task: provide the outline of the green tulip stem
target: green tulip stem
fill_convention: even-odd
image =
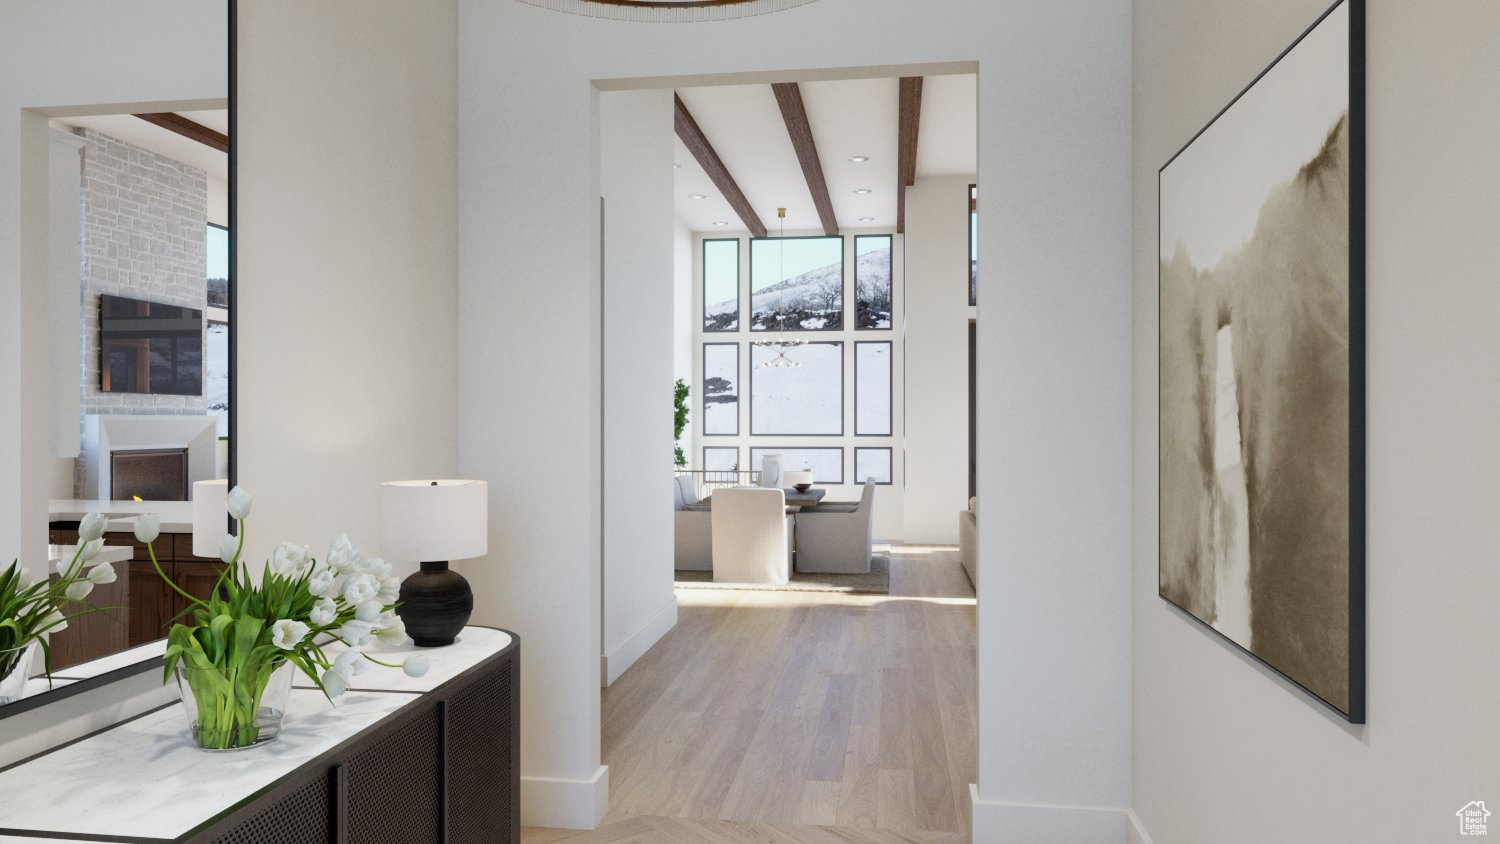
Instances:
[[[154,552],[154,547],[153,543],[147,543],[148,550],[153,566],[163,581],[167,583],[173,590],[193,604],[206,607],[207,603],[183,590],[174,580],[166,576],[160,565]]]

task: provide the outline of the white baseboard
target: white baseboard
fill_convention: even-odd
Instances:
[[[530,826],[565,829],[596,829],[608,808],[608,766],[601,765],[591,778],[576,780],[521,776],[521,822],[523,826]]]
[[[601,678],[603,687],[609,686],[677,624],[678,606],[675,596],[615,649],[601,657]]]
[[[1005,802],[985,802],[978,797],[977,786],[970,784],[972,806],[971,823],[973,844],[1125,844],[1128,809],[1113,807],[1087,807],[1036,805]]]
[[[1128,821],[1127,838],[1127,844],[1154,844],[1154,840],[1147,831],[1144,824],[1133,809],[1127,809],[1126,813]]]

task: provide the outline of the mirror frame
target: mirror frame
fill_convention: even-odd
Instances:
[[[229,142],[228,147],[228,273],[228,317],[229,333],[228,352],[229,386],[228,430],[229,434],[227,475],[230,489],[237,483],[237,408],[237,243],[238,239],[237,204],[237,0],[227,0],[227,87]],[[162,656],[155,656],[93,676],[68,683],[0,707],[0,720],[38,709],[74,696],[110,685],[148,671],[163,669]],[[233,524],[226,513],[226,525],[232,530]]]

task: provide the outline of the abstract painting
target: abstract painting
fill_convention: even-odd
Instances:
[[[1363,267],[1363,0],[1344,0],[1330,9],[1159,172],[1160,418],[1160,528],[1159,595],[1358,724],[1364,721]]]

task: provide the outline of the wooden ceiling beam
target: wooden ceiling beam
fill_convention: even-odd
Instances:
[[[905,189],[915,183],[915,178],[923,77],[901,77],[899,84],[898,163],[897,205],[897,233],[904,233],[904,213]]]
[[[679,96],[674,93],[674,124],[676,133],[753,235],[762,238],[767,236],[766,228],[694,119]]]
[[[834,236],[839,234],[839,229],[813,135],[798,84],[792,83],[773,83],[772,88],[784,119],[790,140],[797,155],[810,193],[826,235]]]
[[[140,113],[133,116],[224,153],[229,151],[229,140],[228,136],[175,113]]]

